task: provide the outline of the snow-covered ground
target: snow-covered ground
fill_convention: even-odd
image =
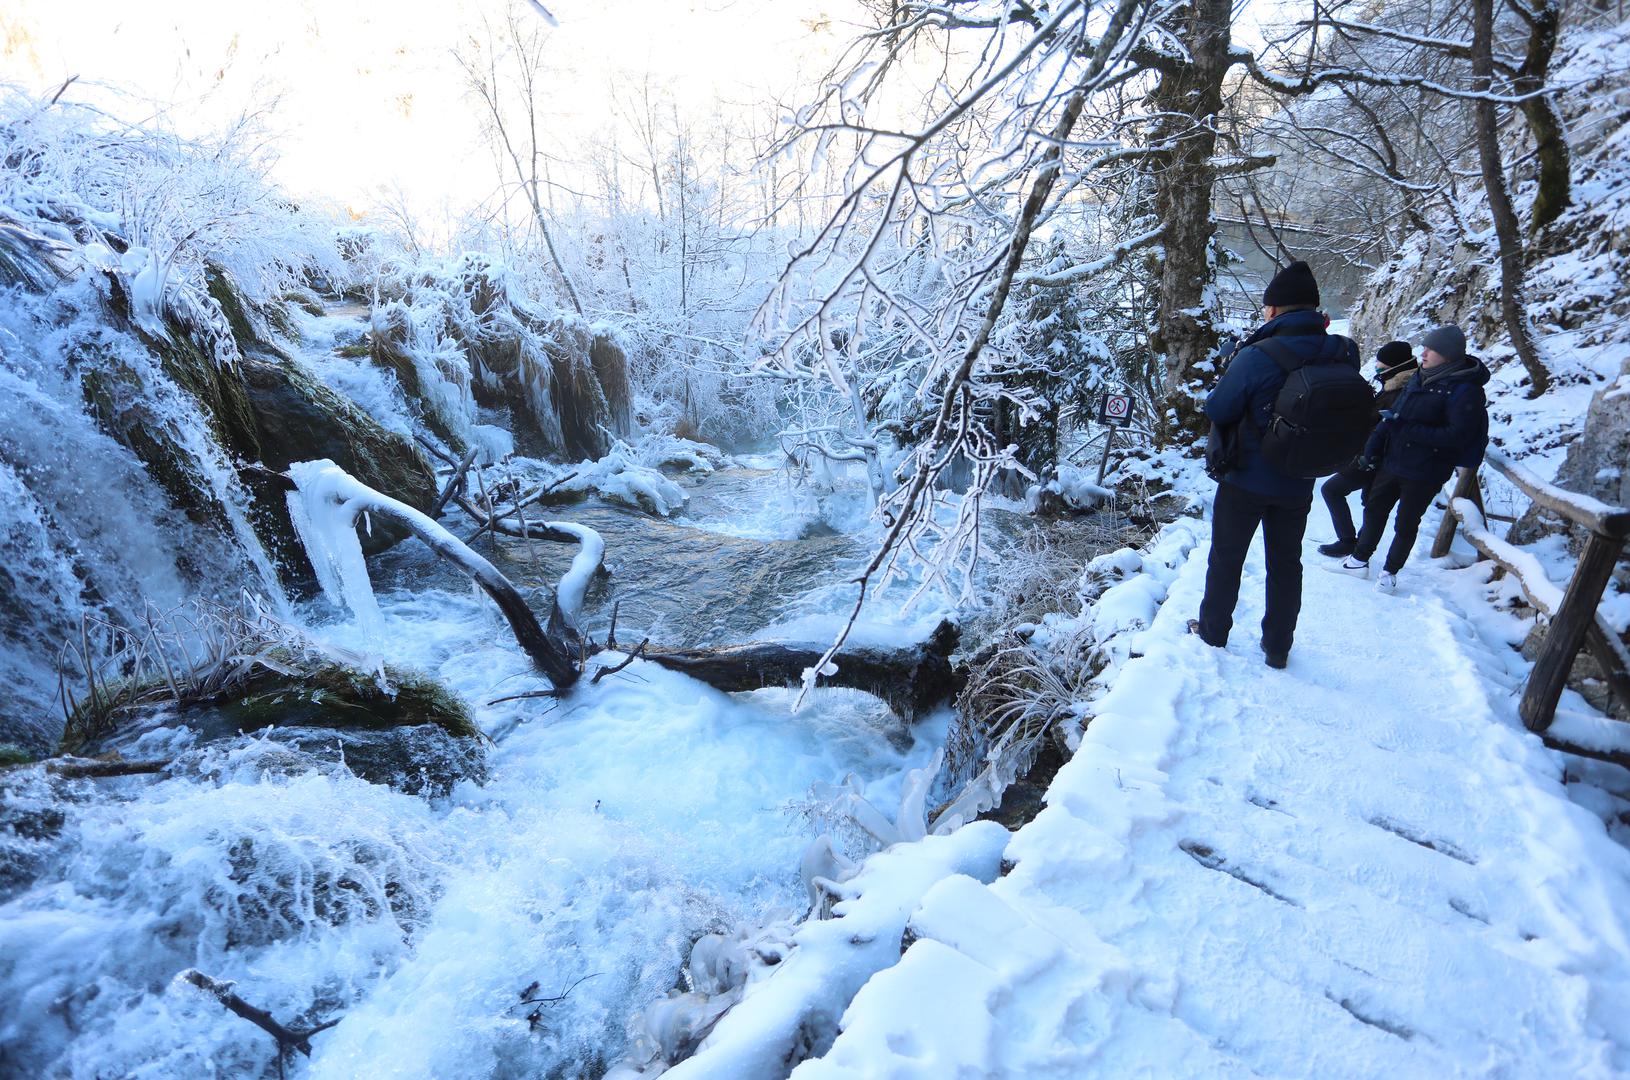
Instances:
[[[1006,845],[1004,877],[950,873],[909,905],[902,958],[868,980],[842,1012],[842,1032],[827,1052],[792,1071],[795,1080],[862,1078],[1209,1076],[1323,1077],[1614,1076],[1630,1067],[1630,856],[1563,784],[1585,764],[1548,750],[1518,722],[1514,692],[1527,667],[1510,647],[1509,622],[1485,604],[1486,571],[1416,560],[1397,595],[1380,595],[1366,582],[1325,571],[1309,540],[1302,625],[1288,671],[1266,668],[1253,633],[1262,605],[1260,545],[1251,557],[1235,634],[1227,650],[1213,650],[1185,632],[1203,587],[1207,527],[1187,519],[1170,526],[1147,554],[1113,559],[1126,578],[1082,617],[1122,631],[1078,751],[1049,788],[1046,809]],[[839,917],[864,906],[875,876],[834,907]],[[831,949],[812,933],[800,945]],[[1570,691],[1564,709],[1587,708]],[[736,1046],[714,1060],[740,1060]],[[689,1065],[709,1060],[711,1043]]]

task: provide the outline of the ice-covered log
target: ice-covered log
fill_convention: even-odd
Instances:
[[[405,528],[470,576],[494,600],[510,624],[519,644],[558,690],[576,683],[579,673],[560,618],[552,617],[546,630],[513,584],[485,559],[428,516],[357,481],[327,459],[291,464],[289,471],[297,490],[288,494],[290,511],[326,593],[344,602],[365,619],[379,618],[355,529],[356,518],[364,513],[387,520]],[[579,569],[576,559],[568,578]]]
[[[822,684],[863,690],[883,700],[901,719],[917,720],[956,692],[956,675],[948,658],[957,641],[954,627],[944,622],[926,641],[905,647],[847,646],[832,659],[837,670],[821,675]],[[777,686],[794,687],[803,684],[805,671],[819,663],[825,651],[822,646],[761,642],[709,648],[647,649],[646,659],[730,693]]]

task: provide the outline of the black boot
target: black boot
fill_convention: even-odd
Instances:
[[[1318,553],[1327,557],[1336,558],[1342,558],[1353,553],[1356,545],[1356,540],[1350,539],[1338,539],[1322,545],[1317,548]]]
[[[1206,644],[1214,648],[1226,648],[1226,642],[1216,642],[1205,634],[1198,619],[1192,619],[1187,621],[1187,629],[1190,634],[1197,636]]]

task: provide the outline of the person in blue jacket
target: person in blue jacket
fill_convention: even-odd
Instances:
[[[1259,527],[1263,533],[1266,565],[1266,609],[1261,628],[1266,663],[1282,669],[1288,661],[1301,604],[1302,571],[1301,546],[1312,501],[1314,481],[1285,474],[1262,460],[1259,437],[1271,422],[1276,399],[1286,380],[1287,371],[1255,343],[1270,337],[1281,339],[1295,350],[1304,363],[1343,363],[1359,368],[1358,348],[1348,339],[1327,335],[1328,319],[1317,310],[1320,298],[1316,280],[1306,262],[1296,261],[1279,271],[1262,294],[1264,323],[1241,344],[1203,406],[1206,416],[1219,428],[1238,425],[1239,454],[1236,466],[1221,477],[1213,506],[1213,524],[1205,591],[1197,617],[1188,627],[1210,646],[1225,647],[1231,630],[1247,550]]]
[[[1424,512],[1458,466],[1475,467],[1480,464],[1489,439],[1485,388],[1491,373],[1479,359],[1466,353],[1466,338],[1458,326],[1444,325],[1424,336],[1420,367],[1373,434],[1363,456],[1367,466],[1380,469],[1366,497],[1363,519],[1353,553],[1343,563],[1341,569],[1365,577],[1393,508],[1398,507],[1393,536],[1376,588],[1394,592],[1397,576],[1412,551]]]

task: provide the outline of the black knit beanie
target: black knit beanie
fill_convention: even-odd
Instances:
[[[1295,261],[1278,272],[1264,291],[1262,301],[1265,306],[1281,307],[1318,306],[1320,298],[1317,282],[1306,261]]]
[[[1381,375],[1389,375],[1403,368],[1415,366],[1415,361],[1410,344],[1403,341],[1394,340],[1387,343],[1378,350],[1376,355],[1377,365]]]

